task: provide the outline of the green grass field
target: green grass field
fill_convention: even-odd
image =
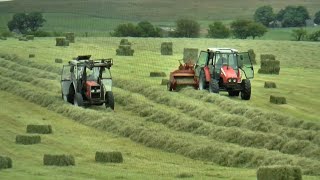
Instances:
[[[319,44],[310,42],[273,41],[269,40],[222,40],[208,39],[128,38],[136,52],[133,57],[116,56],[115,51],[121,38],[89,38],[77,37],[75,43],[68,47],[56,47],[54,38],[37,38],[33,41],[22,42],[12,38],[0,43],[0,80],[3,82],[0,87],[0,96],[8,105],[1,108],[2,138],[5,145],[0,147],[2,153],[13,158],[15,168],[1,171],[6,179],[25,178],[53,179],[60,178],[107,178],[150,179],[159,178],[170,179],[185,173],[192,174],[194,179],[255,179],[255,169],[261,165],[278,164],[289,164],[301,166],[304,173],[312,176],[304,176],[304,179],[317,179],[320,171],[320,160],[318,154],[320,150],[319,95],[320,91],[317,73],[320,66],[317,62]],[[264,53],[273,53],[281,63],[280,75],[257,75],[252,82],[252,100],[244,101],[237,98],[229,98],[225,92],[218,95],[187,89],[177,93],[168,92],[165,86],[160,86],[161,78],[149,78],[150,71],[163,71],[167,74],[176,68],[184,47],[196,47],[202,49],[215,46],[222,47],[233,47],[243,51],[253,48],[258,56]],[[61,65],[54,63],[54,58],[62,58],[65,62],[80,54],[92,54],[94,58],[114,58],[114,65],[112,69],[116,106],[115,113],[101,107],[94,107],[85,109],[77,108],[63,102],[60,95],[59,76]],[[14,144],[14,136],[25,132],[25,126],[30,123],[53,124],[55,134],[43,136],[43,143],[26,147]],[[75,154],[76,167],[59,168],[43,167],[42,156],[46,152]],[[106,165],[96,164],[93,159],[95,151],[104,150],[118,150],[124,153],[125,163],[118,165]],[[174,56],[160,56],[160,44],[164,41],[172,41],[174,45]],[[287,97],[288,105],[274,105],[269,103],[270,94]],[[266,80],[276,81],[278,89],[266,89],[262,87]],[[35,58],[29,59],[28,54],[36,54]],[[6,53],[19,55],[18,57],[5,55]],[[310,52],[310,56],[305,56],[305,52]]]

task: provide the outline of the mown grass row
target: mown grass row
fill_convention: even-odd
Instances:
[[[191,118],[178,111],[154,103],[140,95],[128,92],[118,88],[114,88],[114,92],[116,96],[116,102],[124,107],[124,109],[132,112],[144,118],[148,121],[159,123],[161,123],[174,130],[187,132],[207,136],[213,139],[223,142],[234,143],[244,147],[265,148],[269,150],[278,150],[283,153],[290,154],[295,154],[306,157],[320,160],[319,153],[320,155],[320,147],[308,141],[302,140],[297,140],[289,138],[284,138],[275,134],[256,132],[236,127],[227,127],[217,126],[213,124],[199,120],[196,118]]]
[[[141,143],[147,146],[181,154],[188,157],[201,160],[211,161],[224,166],[245,167],[257,167],[263,165],[279,165],[288,164],[301,166],[305,174],[316,175],[320,175],[320,162],[318,161],[296,156],[282,154],[274,151],[251,149],[253,148],[243,148],[239,146],[222,143],[199,136],[195,137],[188,133],[184,133],[170,130],[162,125],[149,122],[139,117],[128,115],[109,112],[109,113],[75,107],[63,102],[59,97],[52,94],[41,89],[40,90],[28,84],[12,80],[1,76],[0,79],[3,82],[0,87],[1,90],[5,90],[17,95],[24,97],[28,100],[38,104],[58,113],[73,119],[81,123],[118,134],[123,136],[128,137],[134,141]]]
[[[315,144],[320,145],[320,132],[312,130],[299,129],[295,128],[290,128],[285,126],[281,126],[265,119],[266,118],[261,118],[262,114],[260,113],[261,111],[254,108],[248,109],[247,114],[248,115],[242,116],[234,114],[228,114],[224,112],[219,111],[219,109],[210,106],[210,104],[203,102],[205,100],[190,99],[189,96],[182,96],[177,93],[169,93],[165,92],[165,90],[155,86],[151,87],[143,83],[117,77],[114,82],[115,86],[132,92],[141,94],[146,97],[155,102],[166,105],[172,108],[176,108],[189,115],[205,121],[213,123],[220,126],[233,127],[231,126],[240,127],[246,129],[268,133],[272,133],[277,134],[285,138],[289,137],[294,138],[298,140],[303,140],[310,141]],[[199,91],[189,90],[196,94]],[[207,96],[217,96],[219,95],[210,94]],[[251,118],[244,117],[249,116],[250,114]]]

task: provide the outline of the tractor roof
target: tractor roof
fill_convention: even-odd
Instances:
[[[206,50],[214,52],[227,53],[237,53],[238,51],[238,50],[230,48],[209,48]]]

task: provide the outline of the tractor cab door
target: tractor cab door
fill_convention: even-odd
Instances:
[[[203,67],[207,65],[208,56],[208,52],[206,51],[201,51],[195,66],[195,74],[198,78],[200,73],[200,72]]]
[[[248,52],[241,52],[243,53],[238,53],[238,67],[241,69],[242,73],[243,74],[244,74],[247,79],[252,79],[254,76],[254,71],[252,63]]]
[[[67,96],[69,93],[69,89],[72,82],[71,75],[72,75],[71,70],[71,66],[69,65],[64,65],[62,70],[61,77],[61,89],[62,95],[63,95]]]

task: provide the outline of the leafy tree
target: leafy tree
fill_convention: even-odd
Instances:
[[[307,10],[304,6],[288,6],[284,9],[280,10],[278,14],[277,15],[277,20],[281,21],[283,27],[300,27],[305,25],[305,21],[310,18],[309,14]]]
[[[33,32],[37,31],[40,27],[42,27],[44,22],[46,22],[46,21],[43,17],[42,13],[37,12],[33,12],[27,15],[27,25],[29,29]]]
[[[111,35],[113,36],[120,37],[140,37],[141,33],[137,31],[137,30],[136,26],[131,23],[127,23],[129,24],[122,24],[118,25],[114,31]]]
[[[304,40],[307,34],[307,31],[305,29],[301,28],[297,29],[292,30],[292,35],[296,41],[299,41]]]
[[[260,37],[264,35],[267,31],[267,29],[263,24],[259,23],[251,22],[248,26],[248,32],[249,36],[251,36],[254,40],[255,38],[256,37]]]
[[[174,33],[176,37],[188,37],[190,38],[199,37],[200,30],[200,26],[199,23],[193,20],[185,19],[180,19],[176,21],[176,29],[175,33]]]
[[[319,41],[320,39],[320,30],[319,30],[317,31],[316,31],[312,33],[307,36],[307,39],[311,41]]]
[[[42,27],[44,22],[46,22],[41,13],[35,12],[29,14],[23,13],[18,13],[14,14],[12,20],[9,21],[8,24],[7,24],[10,31],[16,31],[21,33],[24,34],[31,31],[33,32],[37,31],[40,27]]]
[[[24,34],[28,31],[27,16],[25,13],[16,13],[15,15],[14,13],[12,20],[8,22],[8,29],[11,31],[16,31],[20,33]]]
[[[320,12],[319,10],[316,14],[315,12],[315,16],[314,23],[319,24],[320,24]]]
[[[275,19],[275,15],[273,11],[273,8],[270,6],[261,6],[263,7],[259,7],[255,12],[254,17],[255,22],[257,22],[261,23],[265,26],[268,27],[270,22],[271,22]]]
[[[209,25],[208,36],[208,37],[213,38],[225,38],[229,37],[231,33],[229,28],[228,28],[221,22],[214,22],[214,23]]]
[[[137,26],[137,32],[139,32],[140,36],[143,37],[158,37],[162,36],[160,34],[160,30],[159,28],[155,28],[150,22],[146,21],[141,21],[143,22],[139,22]]]
[[[245,39],[251,36],[254,40],[256,37],[260,37],[264,35],[267,31],[267,29],[263,24],[254,22],[249,20],[236,20],[231,23],[231,28],[233,35],[237,38],[241,39]]]

